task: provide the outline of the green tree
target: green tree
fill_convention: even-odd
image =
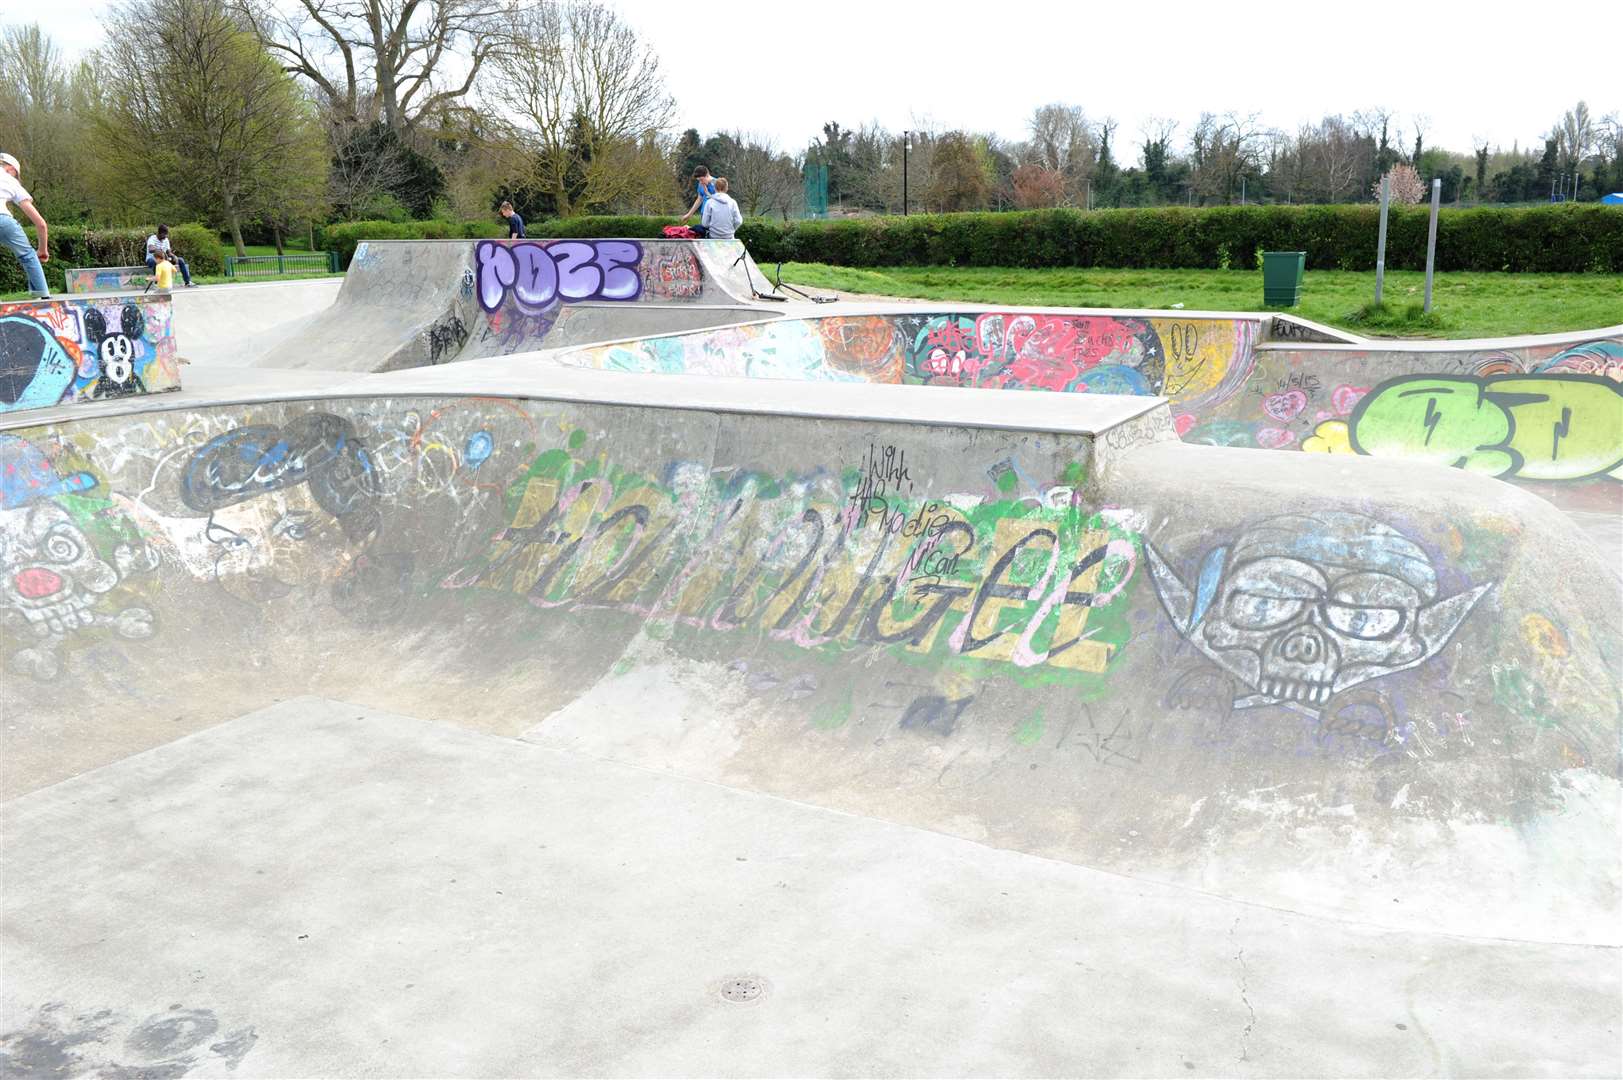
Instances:
[[[166,215],[177,210],[227,227],[239,255],[245,254],[241,226],[268,213],[286,213],[294,205],[308,210],[320,204],[326,182],[323,138],[311,106],[244,23],[211,0],[128,0],[107,18],[104,85],[109,87],[108,107],[97,117],[98,155],[108,173],[123,186],[137,206]]]
[[[95,71],[85,61],[69,69],[53,42],[35,25],[6,26],[0,38],[0,146],[20,158],[27,171],[27,185],[44,215],[52,222],[85,220],[92,206],[91,166],[94,149],[87,122],[97,106]]]
[[[925,191],[925,199],[931,208],[941,213],[984,209],[993,188],[988,159],[970,136],[960,131],[952,131],[942,136],[936,145],[929,183]]]

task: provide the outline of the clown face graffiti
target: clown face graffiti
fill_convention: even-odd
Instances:
[[[1488,583],[1439,600],[1436,573],[1425,551],[1393,529],[1365,515],[1328,510],[1314,515],[1285,515],[1260,522],[1228,546],[1213,548],[1203,559],[1192,591],[1160,553],[1148,548],[1150,566],[1162,604],[1178,629],[1201,651],[1256,692],[1235,705],[1281,704],[1314,713],[1346,688],[1421,664],[1444,646],[1477,601],[1492,587]]]

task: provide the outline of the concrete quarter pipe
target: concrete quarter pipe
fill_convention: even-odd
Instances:
[[[1562,515],[1510,485],[1373,458],[1273,455],[1182,444],[1161,399],[636,376],[479,361],[357,379],[342,395],[206,404],[8,429],[0,438],[7,877],[0,1043],[13,1066],[270,1075],[681,1073],[1303,1074],[1437,1071],[1604,1075],[1618,1071],[1618,579]]]
[[[675,332],[777,315],[782,306],[754,302],[755,290],[768,291],[769,284],[739,241],[589,240],[461,241],[366,241],[358,245],[334,305],[254,361],[256,366],[351,371],[383,371],[613,339],[630,334]]]

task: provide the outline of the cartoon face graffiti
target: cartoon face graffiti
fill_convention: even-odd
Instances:
[[[125,304],[120,315],[120,331],[109,332],[104,314],[93,306],[86,311],[84,321],[87,343],[97,351],[101,374],[92,392],[94,398],[114,398],[146,392],[146,388],[137,371],[137,354],[145,329],[145,319],[138,304]]]
[[[51,679],[60,671],[59,646],[73,634],[97,624],[107,625],[122,637],[136,639],[152,635],[152,613],[134,606],[114,613],[103,610],[102,599],[131,571],[153,568],[150,552],[123,545],[115,553],[116,566],[99,555],[88,535],[52,496],[80,492],[95,486],[95,479],[83,472],[61,477],[38,448],[14,436],[0,436],[0,577],[0,616],[23,629],[33,643],[11,657],[14,669],[39,679]]]
[[[378,473],[371,455],[348,421],[328,413],[310,413],[281,426],[255,425],[238,428],[209,441],[192,454],[181,475],[181,502],[207,518],[155,518],[181,561],[198,577],[217,581],[235,595],[255,603],[278,599],[298,587],[332,579],[350,567],[378,530]]]
[[[1426,552],[1397,531],[1366,515],[1328,511],[1310,515],[1284,515],[1255,524],[1231,545],[1214,548],[1203,559],[1192,591],[1160,553],[1148,548],[1150,566],[1162,604],[1178,629],[1201,651],[1256,692],[1235,705],[1282,704],[1314,712],[1346,688],[1421,664],[1444,646],[1480,597],[1492,586],[1485,584],[1439,599],[1436,573]]]

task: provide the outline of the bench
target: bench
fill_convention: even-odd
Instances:
[[[64,271],[66,292],[70,294],[115,291],[145,291],[153,281],[153,271],[143,265],[136,266],[69,268]]]

